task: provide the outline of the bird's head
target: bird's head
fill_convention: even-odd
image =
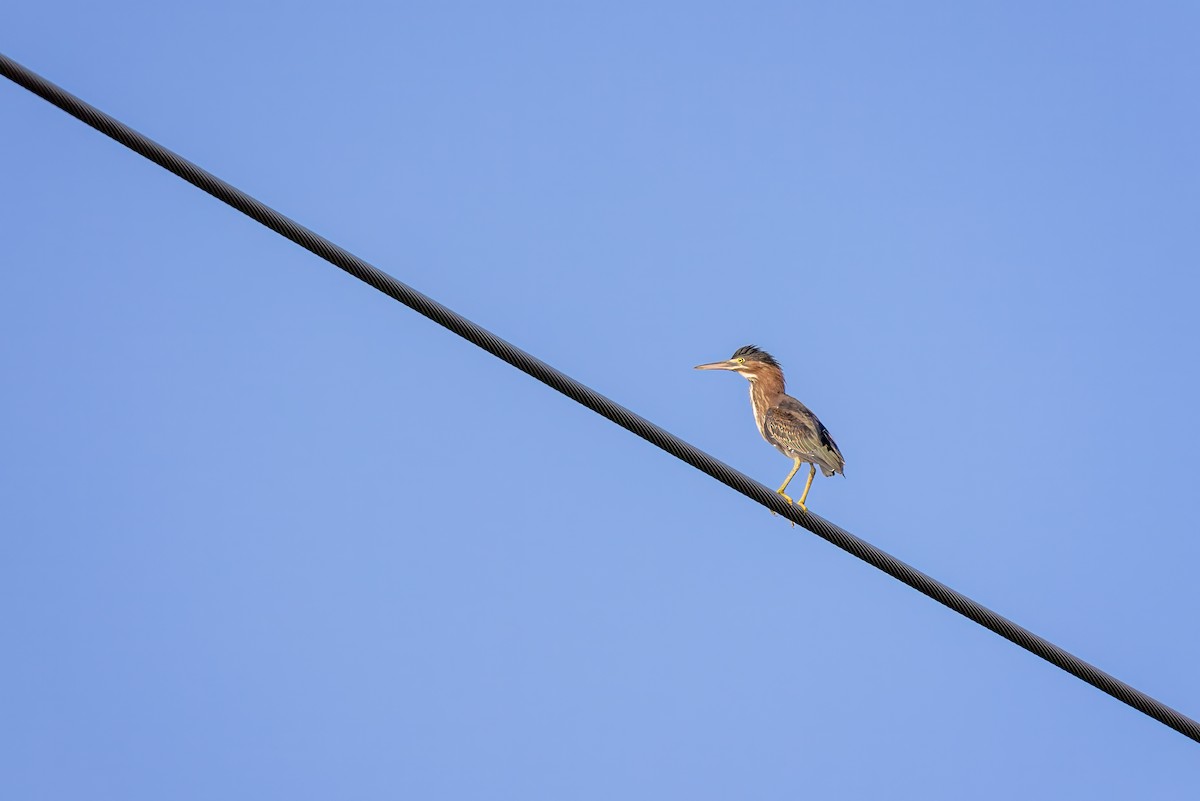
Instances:
[[[697,365],[694,369],[703,370],[725,370],[739,373],[748,380],[753,382],[766,375],[782,382],[782,370],[778,362],[768,353],[752,345],[746,345],[736,350],[729,360]]]

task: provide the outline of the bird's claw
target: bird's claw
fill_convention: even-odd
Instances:
[[[786,500],[791,504],[795,503],[791,497],[786,494],[781,490],[777,490],[777,494]],[[795,525],[795,521],[790,521],[793,528]],[[777,514],[776,512],[772,511],[771,513],[773,516]],[[801,508],[805,508],[802,505]]]

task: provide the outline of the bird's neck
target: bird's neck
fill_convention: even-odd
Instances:
[[[769,376],[763,375],[750,380],[750,394],[752,399],[761,399],[769,404],[773,403],[785,394],[785,385],[782,377]]]
[[[784,395],[784,383],[782,379],[765,376],[760,376],[750,381],[750,397],[755,417],[759,424],[761,433],[762,422],[767,410],[779,402]]]

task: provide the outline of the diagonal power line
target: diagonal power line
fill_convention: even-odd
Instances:
[[[0,74],[269,228],[563,394],[739,492],[975,622],[1199,743],[1200,723],[1123,682],[832,523],[787,503],[775,492],[433,300],[99,110],[0,53]]]

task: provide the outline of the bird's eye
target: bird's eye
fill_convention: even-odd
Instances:
[[[736,359],[736,362],[740,363],[744,363],[745,362],[745,358],[740,357]]]

